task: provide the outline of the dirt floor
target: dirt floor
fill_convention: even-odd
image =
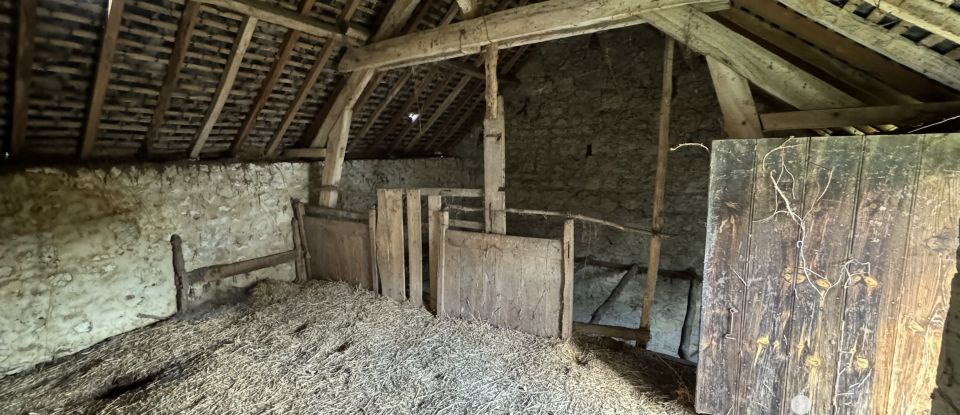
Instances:
[[[692,368],[667,361],[650,353],[628,349],[614,341],[583,338],[562,342],[494,328],[482,323],[436,319],[425,310],[401,304],[337,283],[311,282],[303,286],[281,283],[263,283],[254,288],[247,302],[213,309],[199,315],[172,319],[107,340],[87,350],[24,373],[0,379],[0,413],[252,413],[472,414],[477,413],[587,414],[692,414]]]

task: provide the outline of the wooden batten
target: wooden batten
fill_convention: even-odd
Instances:
[[[102,40],[96,66],[95,78],[93,82],[83,133],[79,150],[80,159],[88,159],[93,151],[99,126],[108,84],[110,80],[114,53],[119,35],[124,7],[126,0],[108,0],[106,23],[105,23]]]
[[[245,17],[240,27],[219,84],[216,90],[211,104],[206,113],[199,129],[193,140],[188,156],[193,159],[198,158],[207,139],[218,119],[236,79],[238,71],[257,24],[258,20],[252,17]]]
[[[377,267],[380,277],[382,294],[386,297],[399,301],[407,301],[406,287],[404,236],[403,191],[398,189],[377,189],[377,208],[378,212],[376,234],[377,256]]]
[[[409,276],[409,301],[414,305],[419,306],[423,306],[423,289],[422,285],[423,279],[422,263],[423,257],[422,253],[421,194],[419,190],[415,189],[410,189],[405,192],[406,201],[407,245],[408,270]]]
[[[365,44],[370,36],[362,30],[351,27],[346,33],[342,33],[340,28],[335,25],[323,22],[286,8],[256,0],[197,0],[207,4],[231,10],[247,17],[274,24],[314,36],[340,42],[346,42],[352,45],[360,45]]]
[[[574,283],[574,268],[575,254],[574,250],[575,240],[575,221],[571,219],[565,221],[563,230],[562,247],[562,279],[560,305],[560,339],[570,339],[573,329],[573,321],[574,295],[573,291]]]

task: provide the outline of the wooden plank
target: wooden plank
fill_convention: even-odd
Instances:
[[[869,125],[884,124],[911,125],[938,122],[948,118],[960,115],[960,101],[903,105],[897,105],[816,110],[773,113],[762,114],[760,118],[765,131],[778,131],[804,129],[827,128],[855,125]]]
[[[956,90],[960,90],[960,69],[955,62],[925,47],[919,47],[906,38],[890,33],[881,27],[840,9],[829,2],[802,0],[780,0],[784,5],[850,39],[909,68]]]
[[[377,208],[378,212],[377,223],[377,266],[380,278],[383,295],[397,301],[403,301],[407,300],[406,289],[406,280],[404,263],[403,198],[403,192],[399,190],[387,189],[379,189],[377,193]]]
[[[283,151],[282,156],[284,158],[293,158],[316,159],[325,159],[327,154],[326,149],[324,148],[290,148]]]
[[[761,10],[772,9],[780,14],[791,15],[812,25],[808,33],[801,32],[799,36],[787,31],[785,27],[777,26],[741,8],[731,8],[712,15],[718,20],[748,36],[762,46],[816,76],[870,104],[910,104],[921,102],[900,90],[855,66],[858,62],[849,63],[840,59],[855,60],[855,58],[846,54],[832,55],[820,47],[811,47],[809,42],[803,37],[816,37],[823,31],[839,38],[840,44],[847,43],[855,49],[863,49],[860,46],[773,2],[766,0],[760,0]],[[836,53],[849,53],[837,46],[837,41],[824,45],[833,48]],[[918,77],[923,77],[898,65],[884,65],[884,67],[896,66]],[[756,1],[747,0],[743,3],[753,7]],[[862,52],[884,58],[864,48]]]
[[[727,7],[727,3],[707,0],[625,0],[585,3],[581,0],[552,0],[493,13],[477,18],[372,44],[364,47],[350,50],[341,61],[339,69],[344,72],[368,69],[416,65],[479,53],[483,47],[494,44],[507,48],[644,23],[637,15],[642,12],[686,5],[696,5],[712,11]]]
[[[582,335],[608,337],[619,338],[625,340],[631,340],[646,344],[649,341],[650,335],[648,330],[606,325],[574,322],[573,327],[574,332]]]
[[[793,286],[796,296],[788,327],[791,343],[783,346],[790,350],[782,407],[791,408],[791,402],[810,403],[810,414],[824,414],[835,413],[833,406],[834,386],[838,371],[836,346],[839,342],[844,298],[844,264],[849,257],[849,248],[853,238],[853,225],[857,199],[861,157],[864,141],[862,137],[839,138],[810,138],[809,165],[804,179],[802,243]]]
[[[430,298],[428,307],[438,315],[438,303],[439,246],[444,241],[438,233],[439,216],[442,202],[441,196],[435,195],[428,195],[427,200],[428,234],[428,254],[429,284]]]
[[[368,218],[368,213],[363,213],[344,210],[313,205],[306,205],[305,210],[308,215],[316,217],[324,217],[336,219],[356,221],[357,222],[366,222]]]
[[[296,274],[295,282],[304,282],[309,278],[306,269],[306,263],[304,260],[304,250],[300,233],[300,224],[295,214],[291,221],[291,232],[294,245],[294,250],[296,253],[296,258],[294,262],[295,266],[295,276]]]
[[[901,288],[894,293],[900,299],[900,311],[896,325],[896,333],[886,413],[930,413],[933,395],[937,387],[936,379],[943,341],[945,323],[951,303],[951,284],[957,269],[958,224],[960,220],[960,135],[938,135],[914,136],[922,142],[923,148],[919,181],[913,205]]]
[[[659,266],[662,238],[660,234],[663,229],[663,211],[665,200],[667,166],[670,143],[670,128],[671,104],[673,97],[673,84],[674,40],[668,37],[665,41],[662,72],[662,87],[658,128],[658,139],[654,194],[653,194],[651,231],[655,234],[650,239],[648,262],[648,268],[640,321],[640,328],[650,328],[650,323],[654,302]]]
[[[174,92],[177,88],[180,71],[183,66],[199,13],[200,3],[194,0],[187,0],[184,5],[175,37],[174,44],[166,69],[165,75],[152,116],[150,124],[145,135],[141,150],[144,157],[150,158],[153,150],[153,144],[157,140]]]
[[[706,58],[712,80],[723,116],[723,126],[728,138],[763,138],[760,120],[750,87],[747,80],[722,63],[709,56]]]
[[[848,64],[880,80],[882,84],[889,85],[921,101],[932,102],[957,99],[957,94],[943,87],[938,83],[900,64],[891,64],[889,59],[799,14],[777,2],[765,0],[733,0],[734,7],[743,7],[758,15],[768,22],[795,34],[805,41],[835,57],[842,59]]]
[[[484,61],[487,76],[485,93],[486,113],[483,124],[484,134],[483,156],[484,186],[484,217],[485,231],[491,233],[506,234],[506,228],[505,197],[504,193],[505,181],[505,115],[503,107],[503,99],[499,95],[497,63],[499,54],[497,45],[493,44],[486,48]]]
[[[481,250],[493,247],[500,250],[512,252],[522,256],[540,257],[562,259],[562,242],[558,240],[483,233],[448,230],[446,240],[447,246],[460,247],[476,250]]]
[[[13,94],[11,112],[11,137],[8,151],[11,157],[17,157],[25,144],[28,118],[29,94],[31,84],[34,55],[37,20],[37,10],[38,0],[20,0],[18,6],[18,18],[16,40],[16,53],[14,70]]]
[[[96,142],[96,137],[99,127],[105,97],[112,69],[113,57],[121,25],[125,0],[112,0],[107,3],[107,15],[96,65],[96,71],[87,108],[87,112],[84,125],[84,129],[79,150],[80,159],[86,160],[91,156]]]
[[[361,45],[367,42],[369,34],[351,27],[344,35],[336,25],[324,22],[289,9],[256,0],[198,0],[205,4],[219,7],[233,11],[245,16],[301,32],[306,34],[339,42],[344,42],[354,45]]]
[[[208,137],[217,121],[232,88],[245,53],[256,27],[258,20],[248,16],[243,19],[219,83],[211,103],[195,136],[191,145],[189,157],[194,159],[199,157],[202,149]]]
[[[309,258],[311,273],[310,277],[333,281],[341,281],[367,289],[372,289],[370,256],[371,242],[369,225],[366,220],[360,222],[338,219],[307,216],[304,220],[304,228],[307,235],[307,248],[311,254]]]
[[[234,139],[229,150],[229,154],[234,157],[239,154],[248,136],[254,127],[261,112],[265,106],[274,88],[282,75],[283,70],[290,58],[300,38],[300,32],[295,30],[288,30],[277,52],[273,62],[263,81],[263,82]],[[301,0],[298,13],[308,16],[317,0]]]
[[[269,156],[276,153],[279,148],[283,138],[295,118],[309,95],[330,58],[340,47],[336,42],[327,42],[311,66],[305,78],[293,100],[290,104],[281,121],[277,129],[266,146],[265,155]]]
[[[807,139],[771,139],[758,141],[756,156],[756,177],[752,207],[753,221],[751,229],[748,273],[744,277],[746,284],[743,312],[748,317],[743,319],[740,346],[742,353],[738,399],[740,411],[748,413],[780,413],[782,392],[785,382],[780,381],[786,374],[789,346],[794,343],[786,329],[794,300],[794,284],[798,253],[797,242],[800,238],[800,222],[804,211],[803,200],[807,147]]]
[[[483,250],[476,249],[462,245],[449,244],[450,253],[448,260],[452,266],[448,270],[456,270],[458,285],[449,287],[453,290],[458,290],[459,294],[454,297],[459,299],[454,310],[450,315],[466,320],[484,320],[483,309],[485,299],[484,292],[484,271]],[[447,310],[453,309],[452,304]]]
[[[746,288],[743,277],[748,268],[751,228],[753,224],[752,207],[756,160],[756,140],[722,140],[713,143],[709,191],[701,323],[696,395],[696,409],[698,413],[726,414],[738,407],[737,395],[741,353],[740,349],[743,303]]]
[[[446,307],[448,301],[447,297],[451,294],[448,288],[448,278],[446,272],[446,266],[447,246],[446,241],[447,225],[449,218],[449,213],[445,211],[439,211],[433,218],[436,222],[435,228],[437,244],[436,245],[436,263],[437,275],[435,288],[436,290],[436,316],[441,317],[449,316]]]
[[[372,207],[369,211],[368,216],[369,259],[370,269],[370,278],[372,290],[376,293],[380,293],[380,278],[377,263],[378,256],[376,235],[377,223],[377,209]]]
[[[422,245],[421,204],[421,195],[418,189],[406,190],[406,218],[407,222],[408,264],[409,277],[410,301],[414,306],[423,306],[423,298]]]
[[[575,222],[572,220],[566,220],[564,226],[562,245],[562,287],[560,295],[560,304],[561,310],[559,335],[561,339],[570,339],[573,329],[573,319],[574,297],[573,291],[574,283],[574,265],[575,255],[574,251],[575,239],[574,235],[575,229]]]
[[[346,151],[351,119],[352,115],[352,110],[344,111],[340,120],[340,129],[332,138],[330,143],[321,175],[321,182],[322,186],[319,197],[318,205],[329,207],[336,207],[339,199],[339,184],[341,179],[344,160]]]
[[[691,7],[680,7],[660,11],[643,13],[643,17],[661,31],[699,53],[706,55],[725,65],[771,95],[799,109],[816,109],[860,106],[861,102],[827,83],[805,72],[799,68],[746,38],[725,27],[705,14]]]
[[[463,198],[478,198],[483,196],[483,189],[459,188],[419,188],[419,190],[423,196],[437,196]]]
[[[292,199],[292,205],[294,218],[297,220],[298,226],[294,231],[297,232],[302,249],[302,256],[304,260],[304,266],[306,279],[309,279],[312,274],[311,270],[309,244],[308,244],[304,221],[305,216],[305,208],[303,203],[297,199]]]
[[[866,414],[883,413],[888,392],[896,332],[897,314],[900,301],[906,243],[904,236],[908,234],[920,160],[922,141],[913,136],[866,137],[861,171],[860,190],[850,260],[846,265],[845,302],[839,345],[838,376],[835,388],[836,404],[841,413]]]

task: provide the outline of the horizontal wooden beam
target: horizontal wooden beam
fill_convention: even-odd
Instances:
[[[870,125],[883,124],[908,125],[935,122],[954,116],[960,115],[960,100],[949,102],[883,106],[849,108],[818,110],[785,112],[761,114],[761,123],[765,131],[777,131],[828,128],[832,128],[853,125]]]
[[[185,275],[187,284],[206,283],[216,281],[233,276],[252,272],[258,270],[275,266],[296,260],[300,254],[295,250],[285,252],[233,263],[216,265],[199,268],[189,272]]]
[[[415,33],[350,50],[341,61],[339,68],[343,73],[365,69],[392,68],[421,64],[479,53],[482,47],[495,43],[502,49],[644,23],[638,14],[645,11],[668,9],[674,7],[691,5],[705,11],[715,11],[729,7],[728,1],[704,0],[618,0],[614,1],[550,0],[530,5],[509,9],[442,27]]]
[[[747,79],[752,83],[778,99],[800,109],[818,109],[860,106],[862,102],[841,91],[824,81],[802,70],[789,62],[730,29],[698,10],[688,7],[682,7],[643,13],[643,17],[658,29],[694,50],[723,64]]]
[[[352,45],[364,45],[371,34],[351,26],[344,34],[335,24],[327,23],[311,17],[306,16],[295,11],[257,0],[198,0],[202,3],[226,9],[273,24],[314,36],[339,41],[344,41]]]
[[[780,2],[797,12],[871,49],[928,77],[956,90],[960,90],[960,66],[957,62],[885,29],[869,21],[844,10],[826,1],[794,0],[780,0]]]
[[[613,337],[625,340],[633,340],[645,345],[649,341],[650,333],[648,329],[632,328],[597,324],[593,324],[578,322],[574,322],[573,329],[575,333],[590,336]]]
[[[294,158],[317,159],[321,159],[325,158],[327,152],[325,148],[289,148],[284,150],[282,154],[282,158]]]

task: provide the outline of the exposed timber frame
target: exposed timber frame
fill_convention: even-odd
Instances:
[[[704,0],[624,0],[584,4],[583,0],[551,0],[544,2],[510,9],[430,30],[415,33],[350,50],[340,62],[339,69],[345,73],[359,70],[393,68],[421,64],[479,53],[486,45],[495,44],[502,49],[645,23],[639,14],[646,11],[668,9],[680,6],[693,6],[706,11],[717,11],[729,7],[728,1]]]
[[[37,19],[37,10],[38,0],[20,0],[18,7],[18,16],[16,52],[16,60],[14,70],[14,85],[13,102],[11,116],[11,136],[7,151],[12,157],[16,157],[21,151],[25,143],[28,117],[29,97],[29,90],[31,82]]]
[[[708,66],[723,117],[723,127],[728,138],[762,138],[763,134],[759,117],[756,106],[748,81],[743,77],[722,63],[711,57],[707,57]]]
[[[484,133],[483,145],[484,195],[484,230],[488,233],[506,234],[505,193],[505,119],[503,99],[499,94],[497,71],[499,52],[497,44],[486,46],[484,54],[486,74],[486,87],[485,91],[486,109],[483,125]]]
[[[121,25],[124,6],[126,0],[109,0],[107,4],[107,16],[96,66],[96,72],[89,101],[88,108],[79,150],[79,155],[82,160],[88,159],[92,154],[95,144],[104,102],[111,71],[114,51],[115,51]]]

